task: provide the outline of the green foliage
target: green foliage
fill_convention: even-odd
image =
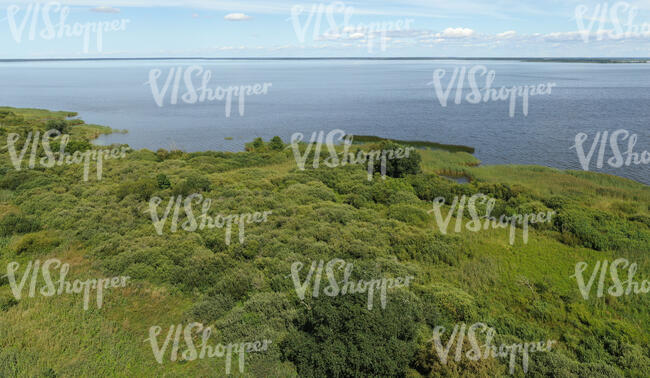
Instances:
[[[269,148],[273,150],[280,150],[284,149],[284,143],[280,137],[279,136],[275,136],[270,140],[269,144]]]
[[[0,312],[5,312],[7,311],[18,304],[18,302],[14,297],[10,296],[6,296],[0,295]]]
[[[18,115],[11,111],[5,110],[0,110],[0,125],[5,126],[15,126],[20,124],[24,122],[24,118],[22,115]]]
[[[65,149],[66,154],[73,154],[77,151],[84,152],[92,149],[93,147],[91,143],[85,140],[71,140],[66,144]],[[60,149],[60,140],[55,140],[50,143],[50,147],[53,152],[58,152]]]
[[[394,205],[389,208],[388,213],[389,217],[409,224],[421,226],[426,224],[429,217],[427,213],[423,210],[419,208],[413,206],[407,205]]]
[[[203,176],[193,174],[188,177],[183,181],[179,184],[174,186],[172,190],[174,195],[182,195],[187,196],[194,193],[202,192],[206,192],[210,191],[211,187],[211,183],[209,179]]]
[[[156,151],[156,155],[160,162],[161,161],[178,159],[182,159],[187,157],[186,153],[180,150],[176,150],[168,151],[164,149],[159,149]]]
[[[59,120],[49,120],[46,125],[47,130],[58,130],[60,133],[65,134],[69,132],[69,128],[68,123],[64,120]]]
[[[135,181],[130,181],[124,182],[118,186],[116,195],[119,200],[123,199],[129,195],[134,195],[136,199],[141,200],[146,200],[148,201],[151,197],[159,188],[157,180],[152,178],[145,178]]]
[[[105,292],[105,307],[83,311],[79,295],[30,298],[1,312],[0,325],[0,376],[38,376],[55,372],[61,376],[107,376],[119,370],[130,376],[224,376],[223,365],[210,359],[185,363],[155,363],[148,343],[142,343],[148,327],[196,321],[215,325],[215,343],[273,339],[269,352],[246,354],[246,374],[253,376],[506,376],[508,360],[500,359],[441,364],[429,341],[433,327],[481,321],[496,328],[499,343],[552,339],[561,340],[553,352],[531,354],[529,376],[645,377],[648,366],[648,296],[611,297],[583,300],[571,276],[578,261],[613,260],[622,256],[639,264],[638,280],[647,279],[650,190],[646,186],[612,176],[527,166],[480,166],[469,154],[418,149],[424,172],[368,181],[364,165],[298,170],[290,151],[280,151],[273,140],[246,152],[134,151],[125,159],[105,161],[103,180],[79,181],[80,167],[68,166],[15,170],[5,149],[0,168],[0,264],[56,257],[71,263],[71,279],[127,275],[135,282],[125,290]],[[470,196],[478,192],[497,199],[492,215],[555,210],[554,223],[531,227],[529,244],[509,244],[507,229],[441,235],[429,210],[435,197]],[[328,260],[338,257],[354,264],[354,279],[415,276],[408,289],[388,289],[386,310],[380,308],[377,296],[372,312],[366,309],[367,294],[311,298],[298,302],[290,271],[294,261]],[[230,245],[225,243],[225,229],[171,232],[169,218],[162,235],[156,234],[147,210],[151,195],[167,199],[174,194],[188,195],[197,192],[214,201],[209,215],[273,210],[266,222],[245,225],[245,244],[239,244],[238,225],[233,225]],[[25,119],[20,125],[9,127],[0,119],[1,133],[44,130],[49,119],[65,119],[70,113],[0,108],[0,115]],[[72,142],[89,149],[88,140],[104,129],[82,124],[72,128]],[[460,172],[473,180],[461,185],[433,173]],[[7,279],[0,277],[0,298],[12,298]],[[358,145],[364,152],[377,146]],[[514,376],[524,376],[519,365]]]
[[[365,296],[361,295],[331,297],[324,296],[316,300],[310,299],[302,308],[301,314],[296,322],[296,329],[291,331],[281,346],[283,357],[295,364],[300,377],[404,376],[416,350],[416,323],[421,319],[421,310],[414,300],[405,295],[392,299],[385,310],[365,308]]]
[[[38,220],[32,217],[21,214],[11,213],[4,215],[0,220],[0,236],[4,237],[9,236],[15,234],[23,234],[32,232],[36,231],[40,229],[40,224]]]
[[[418,198],[424,201],[430,202],[439,197],[448,198],[452,198],[457,195],[460,195],[464,189],[461,186],[450,180],[445,179],[435,174],[427,174],[423,175],[411,175],[407,177],[408,182],[411,184]]]
[[[32,179],[37,175],[32,171],[15,171],[13,170],[6,173],[0,180],[0,188],[14,190],[18,189],[18,187]]]
[[[561,210],[555,219],[555,225],[559,232],[573,234],[581,246],[599,251],[608,250],[641,250],[650,246],[650,232],[647,227],[635,222],[631,222],[600,210],[574,206],[568,206]]]
[[[158,184],[158,188],[161,189],[167,189],[171,187],[171,183],[166,175],[161,173],[156,176],[156,179]]]
[[[419,153],[413,149],[409,153],[407,158],[406,156],[405,147],[392,142],[384,141],[380,143],[379,148],[382,156],[386,155],[386,175],[390,177],[397,178],[405,177],[406,175],[417,174],[421,172],[420,164],[422,159]],[[381,172],[381,167],[383,163],[382,159],[376,159],[374,162],[374,172]],[[402,150],[402,157],[396,155],[398,150]]]
[[[45,255],[61,244],[61,240],[59,237],[48,231],[40,231],[42,232],[30,233],[23,236],[10,245],[10,249],[17,255],[27,255],[31,256],[40,255]]]
[[[198,321],[204,324],[212,324],[231,309],[234,304],[234,300],[232,298],[218,294],[216,296],[207,298],[204,300],[195,304],[189,312],[188,317],[193,321]]]

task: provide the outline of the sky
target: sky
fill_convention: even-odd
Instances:
[[[235,1],[209,0],[127,0],[110,1],[66,0],[58,2],[0,1],[0,59],[128,57],[468,57],[650,57],[650,0],[633,0],[626,2],[583,0],[368,0],[329,2],[308,2],[277,0]]]

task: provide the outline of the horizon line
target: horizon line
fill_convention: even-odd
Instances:
[[[590,61],[597,62],[625,61],[634,60],[650,62],[650,57],[456,57],[452,56],[448,57],[210,57],[190,56],[188,57],[113,57],[81,58],[0,58],[0,62],[4,63],[11,62],[45,62],[68,61],[124,61],[147,60],[491,60],[514,61],[577,61],[586,62]]]

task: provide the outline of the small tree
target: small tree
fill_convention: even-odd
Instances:
[[[282,150],[284,147],[284,143],[280,137],[279,136],[275,136],[270,140],[269,147],[273,150]]]
[[[60,133],[64,134],[68,132],[69,130],[68,123],[64,120],[49,120],[46,125],[47,129],[50,130],[54,129],[59,131]]]
[[[252,146],[256,149],[262,148],[264,145],[264,143],[261,137],[259,137],[254,139]]]
[[[156,180],[157,178],[158,187],[161,189],[167,189],[171,187],[171,185],[170,181],[166,175],[161,173],[162,174],[157,175]]]
[[[415,151],[410,151],[408,157],[397,158],[396,156],[392,156],[387,152],[396,150],[400,147],[403,151],[407,148],[392,142],[385,141],[380,144],[381,153],[387,155],[386,162],[386,175],[395,178],[400,178],[410,174],[417,174],[421,172],[420,164],[421,160],[421,157],[419,153]],[[374,160],[374,166],[375,172],[380,172],[381,170],[382,159]]]

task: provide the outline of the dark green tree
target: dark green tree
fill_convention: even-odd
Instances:
[[[166,175],[161,173],[162,174],[157,175],[156,180],[157,178],[158,187],[161,189],[167,189],[171,187],[171,183]]]
[[[410,174],[417,174],[421,172],[420,164],[421,162],[421,155],[416,151],[410,149],[408,157],[405,157],[405,151],[407,147],[388,141],[382,141],[380,144],[381,156],[386,155],[386,175],[395,178],[400,178]],[[381,158],[374,160],[374,172],[381,172],[382,159]],[[395,153],[400,147],[403,151],[402,156],[404,157],[398,158]],[[388,152],[393,151],[392,155]]]
[[[68,123],[64,120],[49,120],[46,125],[47,129],[50,130],[55,129],[62,133],[63,134],[67,133],[69,130]]]
[[[367,294],[332,297],[322,296],[302,305],[302,312],[297,321],[297,329],[291,332],[281,345],[283,357],[294,363],[301,377],[339,377],[404,376],[416,353],[416,325],[421,316],[419,307],[409,294],[395,294],[390,298],[385,309],[381,308],[377,297],[372,311],[367,309]]]
[[[270,140],[269,147],[273,150],[282,150],[284,147],[284,143],[280,137],[279,136],[275,136]]]

